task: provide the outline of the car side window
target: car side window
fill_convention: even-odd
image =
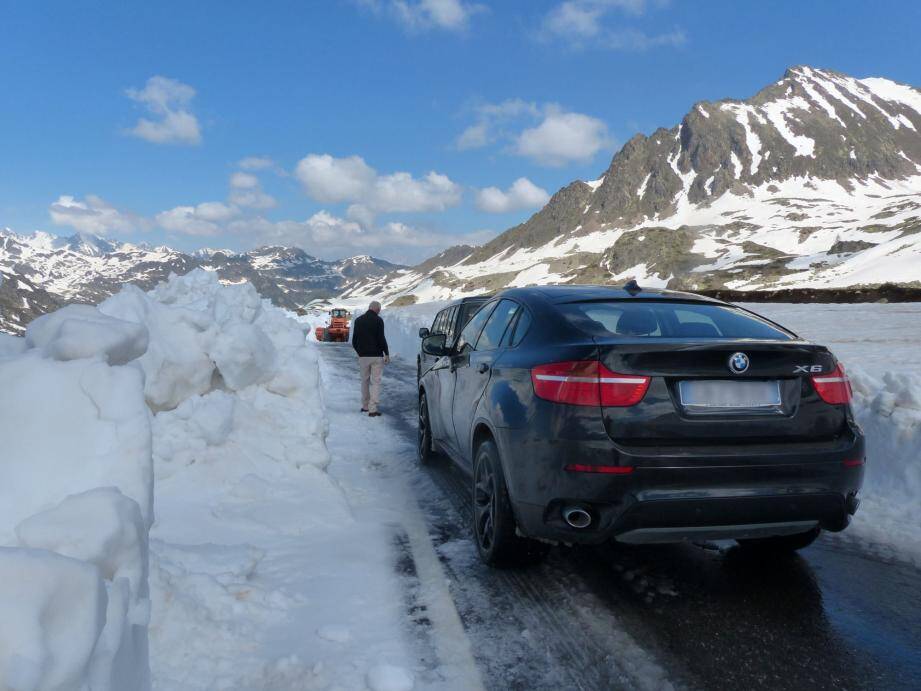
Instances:
[[[445,324],[446,342],[447,346],[453,343],[456,333],[456,318],[458,307],[454,306],[447,310],[446,311]]]
[[[459,353],[463,353],[473,350],[482,329],[485,323],[491,314],[497,303],[493,302],[485,305],[478,311],[473,316],[463,329],[457,342],[456,351]]]
[[[484,303],[474,302],[469,302],[459,305],[460,317],[459,325],[461,330],[482,305]]]
[[[509,347],[517,347],[521,342],[527,333],[531,323],[531,318],[527,309],[519,310],[520,314],[514,326],[514,330],[508,340],[509,342]]]
[[[445,311],[443,310],[437,314],[431,326],[430,333],[435,334],[441,333],[441,325],[443,321]]]
[[[519,304],[511,300],[503,299],[493,311],[488,320],[476,344],[476,350],[481,351],[494,349],[498,347],[508,327],[519,308]]]

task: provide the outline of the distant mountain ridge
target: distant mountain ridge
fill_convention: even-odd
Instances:
[[[517,285],[577,282],[619,283],[634,277],[643,284],[695,290],[718,289],[841,288],[882,284],[921,285],[921,89],[879,78],[858,79],[836,72],[799,65],[749,99],[695,103],[678,125],[628,140],[597,181],[575,181],[558,191],[541,211],[478,249],[453,248],[416,267],[351,286],[344,297],[374,296],[398,304],[441,299]]]
[[[173,273],[183,274],[198,267],[216,271],[222,280],[231,283],[249,280],[265,296],[279,306],[294,309],[318,298],[329,297],[345,290],[354,282],[392,272],[400,267],[392,263],[365,255],[337,261],[320,260],[297,248],[263,247],[247,252],[207,249],[188,254],[170,248],[122,243],[87,234],[60,237],[41,232],[21,236],[7,229],[0,229],[0,332],[21,333],[32,318],[69,302],[95,303],[116,292],[128,282],[147,290]]]

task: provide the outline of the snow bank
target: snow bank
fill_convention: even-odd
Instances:
[[[25,351],[28,347],[24,338],[10,335],[4,333],[0,333],[0,357],[19,354]]]
[[[850,373],[854,390],[854,407],[856,416],[867,437],[868,461],[863,492],[863,504],[854,521],[854,531],[875,544],[885,546],[890,555],[908,558],[921,567],[921,375],[887,372],[879,379],[852,366]]]
[[[161,284],[148,294],[130,285],[100,305],[99,310],[106,315],[145,326],[149,332],[149,346],[138,361],[146,375],[145,396],[153,410],[172,409],[191,396],[200,395],[220,386],[236,391],[268,380],[277,373],[279,364],[277,348],[303,344],[305,331],[284,326],[284,322],[293,323],[261,298],[250,283],[222,286],[213,272],[195,271],[183,277]]]
[[[29,325],[26,335],[26,345],[40,350],[45,357],[65,361],[100,356],[112,365],[124,364],[143,355],[148,346],[148,331],[142,324],[132,323],[107,316],[93,306],[75,304],[38,317]]]
[[[423,327],[430,328],[437,313],[448,303],[444,302],[430,302],[405,307],[393,308],[387,308],[382,311],[381,315],[385,322],[385,331],[392,356],[414,362],[419,352],[420,340],[418,335],[419,329]]]
[[[267,397],[298,396],[307,388],[318,402],[316,363],[304,347],[305,329],[260,298],[251,285],[221,286],[215,274],[199,271],[172,278],[147,294],[130,285],[98,306],[72,305],[34,320],[23,338],[0,337],[0,437],[3,441],[0,489],[0,689],[149,690],[148,625],[151,616],[148,542],[154,518],[154,458],[164,466],[161,474],[203,458],[204,450],[222,445],[236,432],[244,444],[272,444],[289,464],[322,467],[329,461],[323,443],[323,415],[305,421],[302,407],[269,404]],[[247,428],[235,415],[242,404],[248,415],[270,417],[277,425],[273,439],[245,440]]]
[[[150,415],[143,396],[144,374],[128,360],[138,355],[146,335],[139,326],[107,318],[92,307],[62,310],[32,323],[25,337],[0,354],[0,437],[3,441],[3,462],[0,469],[0,675],[6,689],[149,689],[147,626],[149,607],[147,576],[147,537],[153,516],[153,494]]]

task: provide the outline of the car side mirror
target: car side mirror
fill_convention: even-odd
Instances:
[[[420,339],[424,339],[430,335],[430,331],[428,327],[423,327],[419,329],[419,337]]]
[[[440,357],[448,354],[449,350],[446,344],[446,334],[432,334],[423,338],[421,346],[422,352],[429,355]]]

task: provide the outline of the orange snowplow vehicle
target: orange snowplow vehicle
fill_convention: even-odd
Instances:
[[[329,323],[324,327],[319,326],[315,328],[315,333],[317,341],[330,342],[348,342],[350,331],[350,315],[349,311],[343,308],[335,308],[330,311]]]

